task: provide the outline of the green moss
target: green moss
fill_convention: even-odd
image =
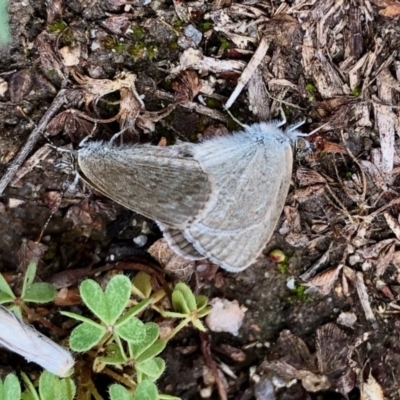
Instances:
[[[282,262],[277,264],[277,268],[280,274],[285,275],[287,274],[289,270],[289,266],[287,262]]]
[[[101,42],[105,49],[112,50],[118,53],[122,53],[126,48],[126,44],[122,42],[120,42],[117,38],[112,36],[109,36],[102,39]]]
[[[293,113],[291,109],[287,107],[283,107],[283,111],[285,115],[286,118],[289,119],[292,117]]]
[[[211,29],[213,26],[212,22],[208,21],[203,23],[202,22],[201,29],[204,33],[205,32]]]
[[[158,47],[155,45],[149,45],[147,48],[147,55],[150,60],[154,59],[158,54]]]
[[[147,56],[150,59],[154,59],[158,54],[158,48],[155,44],[151,43],[147,43],[143,40],[142,40],[130,45],[127,49],[127,53],[131,56],[137,58],[143,58]]]
[[[232,47],[230,42],[225,38],[223,37],[221,37],[219,38],[220,42],[220,48],[223,50],[228,50],[232,48],[230,47]]]
[[[309,100],[311,101],[315,101],[315,98],[316,88],[313,83],[308,83],[305,88],[309,96]]]
[[[214,109],[220,108],[220,101],[216,99],[208,97],[205,102],[206,102],[207,107]]]
[[[291,291],[291,293],[290,300],[304,302],[309,300],[309,296],[305,292],[307,288],[303,285],[299,283],[296,282],[295,285],[294,289],[289,290]]]
[[[146,46],[144,42],[140,41],[128,47],[127,52],[127,53],[133,57],[138,58],[140,58],[144,56],[146,51]]]
[[[115,37],[109,36],[106,37],[101,39],[101,43],[104,47],[105,48],[111,50],[115,48],[118,44],[118,40]]]
[[[307,85],[306,83],[306,91],[310,93],[314,93],[315,89],[316,89],[314,85],[312,83],[308,83]]]
[[[136,39],[140,39],[143,38],[144,34],[144,30],[139,26],[135,26],[134,28],[133,26],[133,30],[132,34]]]
[[[180,31],[182,28],[184,24],[184,22],[182,20],[178,19],[176,19],[173,25],[173,28],[178,31]]]
[[[361,94],[361,89],[359,87],[355,87],[351,92],[352,95],[356,97],[359,97]]]
[[[125,49],[125,45],[122,43],[118,43],[114,48],[114,50],[118,53],[122,53]]]
[[[64,30],[61,37],[61,41],[62,45],[69,46],[73,45],[75,41],[73,30],[69,28],[68,28]]]
[[[56,20],[49,24],[48,28],[49,32],[55,33],[56,32],[60,32],[64,30],[67,26],[67,25],[64,21],[60,20]]]
[[[169,45],[169,49],[173,51],[176,50],[180,49],[179,48],[179,46],[177,42],[171,42]]]

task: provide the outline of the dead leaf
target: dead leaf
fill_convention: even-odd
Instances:
[[[299,184],[301,187],[313,185],[320,183],[326,183],[326,179],[321,175],[317,172],[311,169],[303,167],[301,167],[297,169],[296,173],[296,177],[299,182]]]
[[[385,188],[386,182],[377,166],[372,163],[371,161],[365,160],[360,160],[361,167],[362,166],[365,170],[365,171],[371,178],[377,187],[386,190]]]
[[[64,131],[70,138],[73,143],[79,143],[87,136],[92,132],[94,124],[93,122],[83,118],[83,116],[71,109],[62,112],[55,116],[49,123],[46,131],[50,136],[54,136]]]
[[[224,136],[229,134],[229,131],[225,125],[221,124],[213,124],[208,126],[202,134],[204,140],[207,140],[215,137],[219,137]]]
[[[261,367],[261,369],[279,377],[287,382],[295,379],[300,380],[303,386],[307,391],[314,392],[328,389],[332,386],[326,376],[318,375],[315,357],[309,351],[303,340],[294,335],[289,330],[283,330],[278,339],[277,344],[279,351],[283,353],[282,359],[275,361],[264,361]]]
[[[59,49],[59,54],[61,55],[63,64],[68,67],[79,65],[80,61],[81,53],[81,48],[79,44],[74,45],[76,46],[64,46],[63,48]]]
[[[337,153],[341,154],[345,154],[347,153],[345,149],[339,144],[325,140],[322,140],[322,150],[320,151],[323,151],[327,153],[333,153],[333,154]]]
[[[376,276],[380,276],[383,275],[392,260],[394,252],[395,252],[395,244],[392,244],[390,247],[386,248],[384,252],[383,251],[379,257],[376,267]]]
[[[325,185],[320,184],[318,185],[313,185],[305,187],[300,189],[296,189],[294,194],[293,197],[295,199],[300,203],[320,196],[325,193]]]
[[[316,354],[319,368],[319,372],[325,374],[333,379],[341,376],[348,368],[348,362],[347,358],[348,348],[348,339],[345,333],[333,323],[329,323],[317,329],[316,336]]]
[[[239,348],[235,347],[231,345],[222,343],[217,347],[214,349],[217,351],[232,359],[234,361],[238,363],[243,363],[246,359],[246,353]]]
[[[379,14],[380,14],[387,17],[395,17],[399,15],[400,13],[400,4],[397,3],[390,6],[389,6],[385,9],[380,11]]]
[[[78,204],[71,207],[68,211],[65,218],[71,220],[74,226],[82,230],[86,236],[90,236],[90,232],[95,231],[102,231],[104,228],[104,223],[103,219],[99,216],[98,211],[90,201],[86,199]]]
[[[10,79],[9,86],[9,94],[11,102],[16,104],[21,102],[30,92],[32,88],[33,84],[32,72],[27,69],[23,69],[13,74]]]
[[[343,265],[338,265],[336,268],[332,268],[317,275],[310,279],[306,286],[309,286],[311,288],[316,288],[321,295],[325,296],[329,294],[333,287],[338,277]]]
[[[268,22],[263,28],[263,36],[267,36],[271,42],[272,40],[275,46],[281,48],[289,47],[294,46],[294,43],[301,41],[303,34],[298,20],[292,16],[288,14],[284,13],[276,13]]]
[[[23,240],[20,248],[18,252],[18,260],[19,264],[17,269],[19,273],[20,272],[25,273],[27,268],[30,263],[34,263],[38,264],[41,259],[43,255],[47,250],[48,246],[44,245],[44,244],[29,240]]]
[[[45,193],[45,200],[50,209],[53,215],[57,210],[58,210],[62,200],[62,195],[60,192],[56,191],[49,191]]]
[[[36,49],[39,55],[42,69],[43,72],[50,81],[58,85],[67,79],[68,73],[55,49],[55,45],[53,37],[44,30],[36,39]]]
[[[201,89],[201,83],[197,73],[193,70],[187,70],[181,72],[179,76],[173,81],[171,87],[176,92],[174,99],[176,103],[182,103],[191,102],[197,95]]]
[[[124,87],[129,89],[133,87],[136,80],[136,75],[130,73],[124,72],[116,76],[113,80],[107,79],[95,79],[81,74],[77,71],[73,70],[72,73],[76,81],[80,84],[80,88],[85,96],[85,102],[86,108],[90,103],[94,103],[107,94],[119,91],[120,89]]]
[[[158,146],[163,147],[167,146],[167,139],[165,137],[161,137],[157,145]]]
[[[384,400],[384,394],[382,388],[372,375],[370,374],[366,382],[363,382],[360,386],[361,393],[360,394],[360,400]]]
[[[131,27],[131,23],[128,14],[123,14],[119,15],[114,15],[108,18],[101,21],[100,24],[102,26],[115,35],[124,35],[129,28]]]
[[[316,354],[312,355],[303,340],[294,335],[288,330],[282,331],[277,342],[277,349],[275,353],[281,358],[276,361],[264,361],[261,367],[261,369],[279,377],[287,382],[296,379],[300,380],[303,386],[307,391],[315,392],[332,388],[337,390],[345,396],[353,389],[355,381],[355,375],[348,364],[347,356],[349,349],[348,339],[344,333],[334,323],[329,323],[317,329],[316,336]]]
[[[383,9],[379,11],[379,14],[384,16],[387,17],[395,17],[399,15],[400,13],[400,4],[398,1],[392,0],[373,0],[373,3],[379,7],[383,7]]]
[[[215,278],[216,274],[219,269],[219,266],[208,261],[204,260],[196,262],[196,266],[195,269],[197,277],[199,283],[209,282],[213,280]]]
[[[195,262],[191,262],[187,260],[181,256],[176,254],[169,246],[165,239],[160,239],[153,244],[148,250],[149,254],[160,263],[160,265],[164,268],[165,272],[171,274],[176,278],[188,282],[193,273],[195,269]]]
[[[63,288],[58,292],[56,297],[54,300],[55,305],[60,306],[67,306],[78,305],[82,303],[81,297],[80,297],[78,288]]]
[[[398,240],[400,240],[400,225],[397,219],[394,217],[388,212],[384,212],[384,216],[389,227],[393,232]]]

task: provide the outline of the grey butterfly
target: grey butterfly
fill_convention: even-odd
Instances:
[[[101,193],[128,208],[156,221],[173,250],[189,260],[208,259],[231,272],[242,271],[255,261],[271,237],[278,222],[289,189],[293,160],[291,140],[302,135],[294,126],[284,131],[279,128],[279,122],[253,124],[231,135],[214,138],[197,144],[186,143],[165,147],[146,145],[130,145],[118,146],[103,142],[90,142],[78,151],[78,165],[82,178],[90,185]]]

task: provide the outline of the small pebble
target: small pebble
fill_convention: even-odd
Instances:
[[[142,247],[146,245],[147,241],[147,236],[143,235],[139,235],[133,239],[133,241],[137,246]]]

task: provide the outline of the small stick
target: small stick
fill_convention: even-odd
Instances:
[[[261,40],[259,45],[252,58],[242,73],[238,81],[238,83],[234,91],[229,98],[225,105],[225,108],[228,109],[230,108],[245,86],[253,75],[255,70],[259,66],[263,59],[266,54],[269,47],[269,43],[264,36]]]
[[[202,353],[206,364],[210,369],[212,373],[215,380],[220,400],[227,400],[227,393],[219,375],[217,366],[212,357],[211,353],[209,336],[204,332],[200,332],[201,348]]]
[[[36,127],[31,133],[28,139],[15,158],[11,163],[8,168],[6,172],[2,177],[0,181],[0,196],[2,196],[4,191],[8,185],[13,179],[33,148],[35,146],[49,122],[65,103],[65,89],[62,89],[57,95],[53,102]]]
[[[367,321],[371,323],[375,330],[378,327],[376,319],[371,307],[369,300],[369,298],[366,287],[364,282],[363,275],[361,272],[357,272],[356,275],[356,280],[355,284],[356,288],[360,301],[362,307],[364,311]]]
[[[193,102],[185,102],[178,105],[184,108],[191,110],[218,120],[222,122],[226,123],[227,121],[226,117],[220,112],[216,110],[212,109],[200,104]],[[156,95],[160,100],[174,101],[174,96],[171,94],[160,90],[156,90]]]
[[[342,141],[345,145],[346,150],[348,154],[355,164],[359,167],[362,177],[363,187],[362,198],[362,202],[366,201],[365,200],[367,189],[367,181],[364,170],[360,163],[351,151],[347,145],[345,139],[344,135],[343,130],[340,131],[341,135]]]

